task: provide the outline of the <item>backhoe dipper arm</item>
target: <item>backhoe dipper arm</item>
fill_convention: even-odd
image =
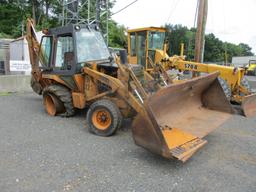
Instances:
[[[37,39],[36,34],[36,32],[34,26],[34,21],[31,19],[27,19],[27,24],[26,29],[27,31],[26,38],[28,42],[29,52],[31,65],[32,67],[32,74],[39,71],[39,61],[38,57],[39,53],[40,44]]]
[[[233,74],[235,74],[236,70],[236,68],[232,67],[224,66],[213,64],[207,64],[183,60],[180,56],[174,56],[162,60],[163,64],[163,66],[166,70],[168,67],[168,69],[172,68],[183,71],[187,70],[190,71],[199,72],[210,73],[214,71],[220,71],[224,70],[228,73]]]
[[[174,56],[172,57],[166,57],[161,60],[160,63],[165,70],[174,69],[176,69],[182,71],[191,71],[195,72],[212,73],[218,71],[220,72],[220,77],[224,80],[226,80],[229,85],[230,85],[232,90],[237,90],[235,89],[242,91],[241,89],[242,87],[241,82],[245,73],[244,69],[229,66],[225,66],[214,64],[207,64],[189,61],[185,61],[183,57],[181,56]]]

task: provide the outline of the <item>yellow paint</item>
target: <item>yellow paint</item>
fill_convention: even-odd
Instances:
[[[176,128],[174,128],[170,130],[169,129],[163,130],[162,131],[165,141],[166,142],[169,149],[172,149],[184,144],[197,138],[197,137],[185,132],[180,130]]]
[[[129,63],[134,64],[138,64],[137,57],[132,57],[130,53],[131,53],[131,42],[130,44],[131,36],[130,38],[131,33],[135,33],[136,37],[135,42],[137,48],[138,41],[137,34],[144,31],[147,35],[146,44],[146,58],[150,50],[155,52],[153,64],[161,64],[165,70],[174,69],[182,71],[189,70],[187,71],[207,73],[220,72],[220,77],[227,82],[232,92],[232,96],[231,100],[238,102],[241,102],[241,98],[239,97],[241,94],[246,95],[251,95],[250,91],[245,88],[241,83],[242,80],[245,74],[245,69],[219,65],[213,64],[207,64],[188,61],[185,60],[184,51],[184,45],[181,45],[181,55],[179,56],[175,55],[171,57],[166,53],[166,45],[161,49],[156,49],[152,50],[148,48],[148,40],[149,42],[148,36],[149,32],[154,31],[164,32],[168,31],[164,28],[151,27],[141,28],[136,29],[128,30],[128,58]],[[145,71],[150,72],[153,68],[151,63],[146,59]],[[251,68],[256,68],[256,63],[255,65],[252,61]]]
[[[166,29],[165,28],[157,27],[143,27],[145,28],[140,28],[128,30],[128,33],[138,32],[145,31],[153,31],[166,32]]]

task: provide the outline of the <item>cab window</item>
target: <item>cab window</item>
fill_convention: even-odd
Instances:
[[[131,33],[130,36],[130,43],[131,47],[130,45],[131,49],[131,56],[136,56],[136,38],[135,33]]]
[[[55,65],[54,67],[61,70],[71,70],[73,62],[74,62],[74,51],[73,40],[72,35],[67,35],[65,36],[60,36],[57,38],[56,53]]]
[[[40,49],[39,53],[41,58],[40,63],[40,67],[48,67],[50,65],[50,61],[52,49],[52,36],[43,36],[42,40],[41,41]]]
[[[152,50],[158,49],[162,50],[164,45],[165,35],[165,33],[163,32],[152,31],[150,32],[149,33],[149,49],[154,49]]]

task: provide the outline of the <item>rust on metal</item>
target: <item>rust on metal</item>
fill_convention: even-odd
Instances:
[[[255,115],[256,115],[256,94],[252,94],[254,95],[251,95],[243,97],[242,104],[242,109],[244,113],[245,116],[247,117],[251,117]]]
[[[63,103],[52,94],[49,93],[44,96],[44,103],[46,111],[50,116],[54,116],[58,114],[63,113],[65,111]]]
[[[84,95],[84,93],[74,92],[72,92],[72,99],[74,107],[78,108],[79,109],[83,109],[85,107],[86,103],[86,99]]]
[[[138,114],[134,120],[132,130],[135,143],[153,152],[168,158],[174,157],[184,162],[206,143],[206,141],[201,139],[207,135],[227,120],[233,112],[233,110],[222,89],[217,79],[219,73],[217,72],[206,76],[195,78],[179,84],[173,84],[160,90],[151,96],[145,101],[144,106],[147,112],[148,117]]]

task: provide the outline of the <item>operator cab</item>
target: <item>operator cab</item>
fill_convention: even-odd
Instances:
[[[150,61],[149,60],[155,61],[155,53],[157,49],[160,50],[164,50],[165,39],[166,35],[166,29],[164,28],[150,27],[146,28],[143,28],[131,30],[128,31],[128,51],[129,63],[142,65],[143,67],[147,69],[151,67],[150,65]]]
[[[63,75],[71,75],[75,73],[79,73],[84,65],[94,63],[102,65],[112,66],[111,61],[111,55],[105,42],[97,25],[76,25],[72,24],[67,26],[50,29],[43,37],[40,44],[41,66],[40,66],[45,72]]]

